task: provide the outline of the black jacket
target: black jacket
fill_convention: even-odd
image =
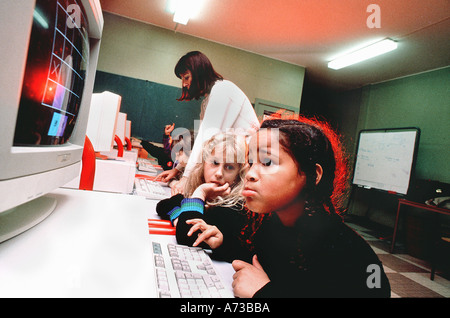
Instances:
[[[226,246],[232,247],[240,243],[239,234],[242,229],[247,222],[247,216],[245,211],[237,208],[235,209],[228,207],[212,206],[205,209],[204,213],[192,211],[183,212],[178,218],[176,229],[176,237],[178,244],[190,246],[194,243],[198,235],[198,231],[189,237],[187,234],[191,227],[191,225],[185,224],[187,220],[196,218],[204,220],[207,224],[217,226],[224,236],[224,240],[230,239],[234,241],[228,244],[222,249],[213,255],[214,259],[229,260],[229,258],[232,253],[226,249]],[[184,198],[184,196],[179,194],[158,202],[156,209],[159,216],[163,219],[169,219],[168,212],[177,207],[181,207],[181,202]],[[206,244],[202,244],[201,247],[210,249]]]
[[[372,249],[362,237],[345,224],[338,215],[328,215],[325,211],[321,213],[317,212],[311,216],[304,216],[299,218],[294,227],[287,227],[282,224],[276,214],[265,220],[256,232],[252,241],[253,251],[258,257],[258,259],[271,281],[257,292],[253,297],[281,297],[285,298],[294,297],[326,297],[330,298],[345,297],[357,298],[378,297],[390,297],[390,284],[379,259]],[[226,249],[238,255],[239,245],[234,248],[226,246]],[[245,257],[246,251],[241,249],[243,258]]]
[[[390,284],[380,261],[375,253],[365,240],[343,222],[340,216],[334,214],[330,215],[322,210],[299,218],[294,227],[285,227],[275,213],[265,219],[250,238],[249,233],[242,230],[249,223],[248,218],[245,212],[222,207],[209,207],[203,215],[197,212],[185,212],[180,216],[177,226],[177,241],[181,244],[192,245],[196,236],[190,238],[186,235],[190,228],[185,222],[187,219],[202,218],[209,224],[216,225],[224,235],[224,241],[221,247],[214,250],[213,258],[231,262],[237,258],[251,263],[252,256],[256,254],[270,281],[256,293],[254,297],[276,298],[309,297],[347,298],[390,297]],[[159,202],[157,208],[158,214],[163,218],[166,213],[181,203],[183,196],[179,195]]]

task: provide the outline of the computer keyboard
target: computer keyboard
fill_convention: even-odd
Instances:
[[[154,161],[149,159],[143,158],[137,158],[137,170],[142,173],[144,173],[148,175],[156,176],[157,175],[163,171],[163,168]]]
[[[139,171],[141,171],[153,173],[156,175],[157,174],[157,170],[152,164],[145,162],[141,161],[139,162],[138,160],[138,165],[137,167]]]
[[[163,298],[187,298],[191,297],[202,298],[230,298],[234,297],[231,288],[225,286],[213,265],[210,258],[203,249],[196,247],[191,247],[169,243],[152,241],[153,256],[155,268],[155,283],[158,297]]]
[[[159,200],[169,198],[171,194],[170,188],[163,186],[157,182],[149,180],[145,178],[135,178],[135,190],[136,194],[143,196],[149,199],[154,199]]]

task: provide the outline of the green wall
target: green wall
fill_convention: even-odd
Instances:
[[[352,169],[359,131],[363,129],[370,129],[414,126],[420,128],[421,132],[416,167],[416,178],[434,180],[450,184],[450,67],[441,69],[362,87],[355,90],[336,92],[319,85],[305,81],[301,109],[303,114],[316,116],[329,121],[334,128],[340,132],[350,159],[350,166]],[[380,224],[393,227],[397,205],[397,197],[375,191],[360,189],[355,189],[349,207],[349,214],[364,216]]]
[[[97,71],[94,87],[94,93],[100,93],[104,91],[109,91],[122,96],[120,111],[127,114],[127,120],[132,121],[132,136],[142,139],[161,143],[165,125],[175,123],[175,128],[184,128],[194,131],[194,122],[198,117],[201,101],[197,100],[180,102],[175,100],[181,96],[181,88],[133,78],[105,72]]]
[[[129,19],[105,12],[104,17],[105,22],[98,64],[98,70],[110,73],[153,82],[175,87],[181,87],[181,81],[174,75],[174,67],[181,56],[190,51],[195,50],[201,51],[209,57],[216,71],[239,86],[247,95],[252,103],[258,98],[297,108],[300,107],[305,68],[220,44]]]
[[[421,128],[421,133],[416,168],[416,177],[422,179],[430,179],[450,183],[450,67],[369,86],[363,88],[358,126],[359,129],[385,128],[414,126]]]
[[[359,113],[358,129],[374,128],[415,126],[421,128],[421,132],[415,173],[417,179],[427,179],[450,183],[450,67],[432,71],[373,85],[367,86],[361,89],[361,101]],[[444,230],[450,228],[450,217],[436,214],[413,208],[407,208],[408,213],[403,213],[400,226],[400,239],[403,243],[408,254],[425,259],[429,257],[428,252],[433,241],[437,223]],[[354,194],[350,211],[354,215],[361,215],[377,223],[393,228],[398,204],[397,198],[392,195],[359,189]]]
[[[417,177],[423,179],[430,179],[450,183],[450,67],[444,68],[380,83],[366,86],[354,90],[339,92],[329,90],[321,86],[306,82],[304,89],[301,110],[303,114],[317,116],[328,121],[342,134],[348,154],[353,158],[356,150],[356,145],[359,131],[365,129],[409,127],[419,127],[421,131],[416,170]]]

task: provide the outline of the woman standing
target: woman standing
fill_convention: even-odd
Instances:
[[[182,80],[182,94],[178,101],[204,98],[201,105],[200,116],[201,121],[191,154],[187,163],[182,177],[179,182],[171,182],[172,194],[182,193],[186,180],[196,163],[201,162],[201,158],[202,144],[218,132],[224,132],[231,129],[233,133],[247,135],[247,136],[256,131],[260,125],[253,107],[245,93],[236,85],[230,81],[224,79],[223,76],[216,72],[207,56],[198,51],[192,51],[181,57],[175,67],[175,75]],[[167,182],[176,177],[181,172],[175,168],[171,170],[163,172],[160,176],[163,181]]]

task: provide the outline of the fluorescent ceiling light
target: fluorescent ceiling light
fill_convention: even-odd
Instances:
[[[186,25],[189,19],[196,17],[198,15],[204,4],[205,0],[168,0],[166,4],[166,9],[170,12],[174,14],[173,21],[180,24]]]
[[[363,48],[333,60],[328,63],[329,68],[337,70],[360,62],[391,51],[397,48],[397,44],[394,40],[386,39]]]

